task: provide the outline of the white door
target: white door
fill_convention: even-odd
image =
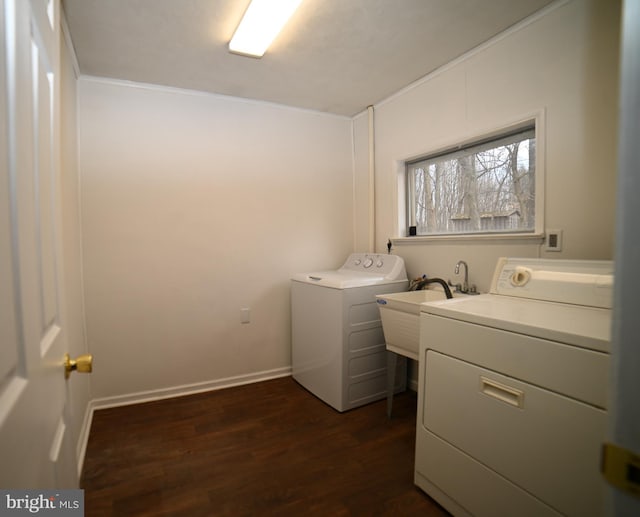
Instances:
[[[59,0],[0,0],[1,37],[0,128],[0,488],[77,488],[76,461],[65,418],[67,396],[63,360],[66,349],[62,304],[58,220],[59,131],[58,126]]]

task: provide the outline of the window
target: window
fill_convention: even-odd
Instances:
[[[531,233],[535,232],[536,151],[535,125],[530,125],[507,133],[406,163],[407,207],[407,225],[410,229],[409,234],[428,236],[459,234],[506,233]]]

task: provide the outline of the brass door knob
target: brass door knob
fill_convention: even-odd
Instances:
[[[65,360],[64,364],[65,368],[65,379],[68,379],[72,371],[77,371],[83,373],[92,373],[92,362],[93,358],[91,354],[86,354],[78,356],[76,359],[72,360],[67,352],[65,355]]]

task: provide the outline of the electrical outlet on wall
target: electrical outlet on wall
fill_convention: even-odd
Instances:
[[[562,250],[562,238],[563,232],[559,229],[550,229],[546,231],[545,251],[553,251],[558,252]]]
[[[250,309],[248,308],[241,308],[240,312],[241,314],[241,323],[246,324],[246,323],[250,323]]]

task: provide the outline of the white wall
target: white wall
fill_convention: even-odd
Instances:
[[[368,126],[366,113],[350,119],[226,97],[90,78],[79,79],[80,157],[87,338],[96,363],[91,380],[92,398],[117,397],[140,392],[287,372],[290,364],[289,278],[292,272],[335,268],[350,251],[368,249]],[[546,156],[545,227],[564,230],[564,252],[546,255],[538,241],[396,242],[395,252],[405,258],[409,274],[453,277],[454,262],[464,258],[470,265],[472,282],[487,290],[496,259],[502,255],[565,258],[611,258],[613,250],[619,3],[594,0],[559,2],[550,9],[375,106],[376,208],[376,250],[384,252],[387,239],[403,235],[398,209],[398,169],[403,160],[494,130],[534,112],[545,111]],[[250,307],[252,323],[240,325],[240,308]]]
[[[338,267],[353,247],[353,190],[351,120],[346,118],[219,96],[89,78],[79,79],[80,153],[87,338],[96,362],[91,382],[93,398],[112,397],[179,386],[290,372],[290,315],[289,280],[291,273]],[[251,324],[240,324],[240,308],[251,309]]]
[[[502,255],[562,258],[611,259],[613,255],[619,25],[620,7],[617,1],[577,0],[557,3],[543,13],[434,73],[375,107],[376,191],[376,249],[383,252],[387,238],[406,236],[398,215],[398,196],[405,196],[398,188],[398,169],[404,160],[417,157],[447,145],[458,143],[510,124],[529,114],[543,111],[545,115],[546,156],[545,228],[564,230],[563,252],[545,253],[538,240],[449,242],[415,240],[396,243],[395,252],[405,258],[410,276],[425,274],[455,279],[452,271],[457,260],[464,259],[470,264],[471,279],[482,290],[488,289],[496,259]],[[366,114],[361,114],[353,127],[357,138],[364,138]],[[365,170],[356,168],[356,180],[362,181]],[[356,242],[365,241],[361,234],[356,236]],[[356,154],[367,150],[356,146]],[[356,164],[365,160],[356,155]]]

